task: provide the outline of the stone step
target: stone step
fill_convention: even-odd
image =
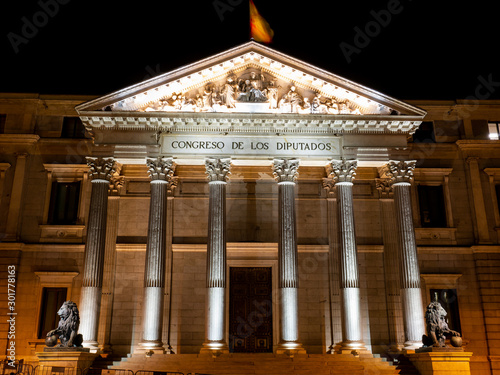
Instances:
[[[224,354],[214,358],[205,354],[201,355],[191,354],[161,355],[156,354],[148,358],[143,355],[134,355],[115,364],[111,369],[128,369],[134,371],[140,370],[159,371],[181,372],[185,374],[234,375],[294,375],[361,375],[367,373],[385,375],[396,375],[400,371],[382,358],[365,353],[359,356],[348,354],[330,354],[296,355],[292,356],[269,354]]]

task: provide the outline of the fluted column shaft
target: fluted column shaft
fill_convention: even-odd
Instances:
[[[394,197],[398,227],[398,232],[400,252],[400,267],[401,287],[404,318],[405,334],[405,348],[410,349],[417,348],[422,346],[422,336],[425,332],[422,299],[420,285],[420,274],[418,262],[414,227],[413,225],[410,192],[411,184],[406,182],[402,182],[393,184]]]
[[[404,349],[415,349],[422,346],[422,336],[425,332],[423,308],[420,284],[420,274],[417,255],[417,249],[413,221],[411,199],[411,182],[416,161],[390,161],[387,165],[386,174],[389,178],[393,189],[395,210],[398,229],[398,244],[400,251],[399,261],[400,265],[401,299],[402,298],[405,338]]]
[[[148,172],[151,179],[150,188],[151,192],[147,243],[145,264],[144,287],[143,333],[142,340],[139,344],[139,348],[147,350],[164,352],[162,338],[165,284],[166,254],[166,234],[168,189],[171,185],[175,168],[171,158],[159,158],[153,159],[147,158]]]
[[[281,182],[278,184],[279,196],[279,216],[278,220],[279,232],[278,259],[278,271],[281,307],[281,319],[280,330],[281,346],[291,343],[295,344],[298,340],[298,261],[297,242],[295,200],[295,182]]]
[[[278,251],[278,272],[280,299],[280,340],[278,348],[278,352],[288,350],[303,350],[299,340],[298,303],[298,260],[295,197],[295,183],[298,173],[299,160],[295,159],[275,159],[273,172],[278,183],[278,208],[279,212],[278,219],[279,236]]]
[[[341,182],[337,184],[338,214],[338,220],[340,236],[340,280],[342,296],[343,326],[343,336],[342,349],[360,349],[364,347],[362,340],[361,329],[360,294],[356,239],[355,237],[352,184],[351,182]]]
[[[147,244],[145,265],[144,292],[143,338],[140,346],[150,349],[163,348],[162,339],[163,307],[164,298],[166,253],[166,213],[167,191],[167,182],[163,180],[151,181],[151,194]]]
[[[398,242],[397,231],[393,229],[397,227],[397,223],[395,215],[394,199],[380,199],[381,218],[383,223],[384,262],[384,264],[387,307],[390,344],[399,349],[403,341],[404,334],[403,319],[401,309],[400,285]]]
[[[354,219],[353,196],[353,180],[356,173],[357,161],[353,160],[331,160],[329,167],[329,174],[335,183],[337,196],[339,237],[339,244],[340,254],[339,258],[340,278],[340,286],[342,298],[342,334],[343,338],[341,346],[341,350],[360,350],[365,348],[362,338],[359,278]]]
[[[230,167],[230,159],[205,159],[206,167],[209,180],[209,210],[208,233],[207,256],[207,272],[206,276],[207,296],[206,337],[203,345],[203,349],[222,351],[228,350],[225,337],[226,273],[226,180]]]
[[[109,181],[114,170],[114,161],[111,159],[91,158],[87,158],[90,168],[89,175],[92,180],[91,184],[92,188],[85,249],[83,281],[82,286],[80,306],[80,324],[79,331],[83,336],[85,347],[89,347],[93,350],[97,350],[98,341],[97,343],[103,278],[105,248],[106,228]]]

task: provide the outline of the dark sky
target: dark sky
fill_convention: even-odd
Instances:
[[[156,74],[166,72],[249,41],[248,0],[163,1],[63,0],[54,8],[54,0],[19,0],[0,11],[1,42],[0,47],[0,92],[32,92],[46,94],[81,94],[102,95],[128,86]],[[480,95],[479,99],[500,99],[500,26],[498,12],[492,8],[493,1],[456,2],[447,0],[334,1],[305,0],[301,1],[254,0],[257,7],[276,33],[271,47],[339,75],[399,99],[457,99]],[[356,35],[367,27],[371,35],[368,40],[354,42]],[[340,46],[357,48],[347,59]],[[25,25],[35,20],[39,26],[34,30]],[[381,15],[377,25],[375,13]],[[388,19],[388,7],[393,11]]]

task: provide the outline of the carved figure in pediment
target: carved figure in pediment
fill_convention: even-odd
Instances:
[[[204,89],[203,98],[203,110],[208,111],[212,109],[213,105],[212,99],[212,95],[213,89],[208,85],[206,85]]]
[[[175,110],[181,110],[182,106],[182,102],[180,96],[181,95],[173,94],[171,100],[171,104]]]
[[[194,100],[195,108],[193,109],[197,112],[199,112],[203,110],[204,106],[204,102],[203,98],[200,94],[196,94],[196,96]]]
[[[296,90],[296,86],[292,85],[289,90],[282,98],[280,102],[280,109],[286,112],[297,113],[301,107],[303,102],[303,98]]]
[[[254,72],[251,72],[249,77],[246,78],[242,77],[238,80],[238,87],[239,91],[238,100],[245,102],[264,102],[268,100],[266,93],[266,85],[265,78],[263,74],[258,75]]]
[[[278,107],[278,88],[279,88],[276,84],[276,80],[273,80],[269,82],[268,86],[265,90],[265,93],[268,98],[269,102],[269,108],[272,109],[277,109]]]
[[[310,103],[308,98],[306,97],[303,98],[303,102],[302,104],[300,108],[299,106],[298,112],[304,114],[311,113],[311,103]]]
[[[339,114],[339,106],[338,104],[334,99],[327,101],[326,105],[327,107],[327,112],[331,114]]]
[[[226,82],[222,91],[221,100],[222,104],[226,106],[228,108],[235,108],[236,98],[236,92],[238,88],[235,81],[233,76],[229,76]]]
[[[181,110],[184,111],[194,111],[195,105],[194,101],[183,94],[180,99],[181,103]]]
[[[339,105],[339,113],[342,114],[350,114],[351,112],[350,108],[349,107],[347,102],[340,102]]]
[[[316,113],[325,114],[330,113],[328,103],[328,100],[325,104],[321,102],[321,94],[317,93],[313,99],[312,102],[311,107],[311,111],[312,113]]]

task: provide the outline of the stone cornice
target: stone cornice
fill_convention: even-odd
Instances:
[[[0,134],[0,148],[3,153],[29,153],[35,144],[39,141],[40,137],[38,135],[30,134]]]
[[[264,114],[208,113],[141,113],[119,112],[108,113],[98,112],[90,112],[80,116],[87,130],[92,133],[96,130],[107,130],[159,132],[218,132],[241,133],[245,132],[262,133],[295,133],[328,134],[356,133],[367,134],[413,134],[421,122],[421,118],[414,116],[389,116],[369,115],[365,116],[353,115],[330,115]]]

